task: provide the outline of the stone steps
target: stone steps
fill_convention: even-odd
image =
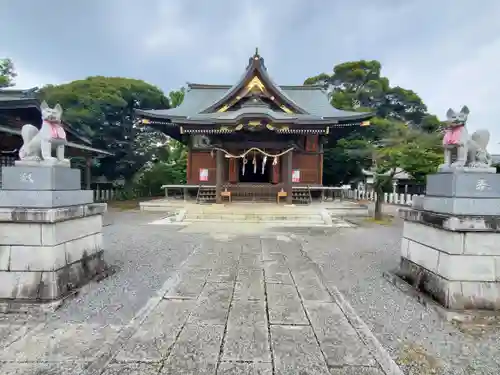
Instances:
[[[209,212],[201,213],[193,213],[189,212],[184,216],[184,221],[210,221],[233,222],[299,222],[311,224],[324,224],[324,218],[319,214],[299,214],[295,213],[291,214],[281,213],[207,213]]]

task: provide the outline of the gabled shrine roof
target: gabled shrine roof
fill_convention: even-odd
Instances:
[[[189,83],[182,104],[176,108],[160,110],[136,110],[137,114],[142,117],[182,124],[212,124],[224,122],[233,122],[245,117],[264,117],[277,122],[332,124],[366,120],[373,116],[373,113],[344,111],[334,108],[330,103],[328,95],[321,86],[308,85],[294,86],[283,85],[279,86],[274,83],[267,72],[263,58],[256,53],[249,61],[246,71],[235,85],[214,85]],[[254,86],[259,86],[280,108],[279,110],[257,106],[246,105],[234,110],[230,108],[241,99],[242,92],[248,94],[248,88],[255,79]]]

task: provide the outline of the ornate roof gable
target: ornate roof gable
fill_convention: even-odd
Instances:
[[[208,107],[200,112],[204,114],[218,112],[226,112],[237,103],[241,100],[250,96],[259,96],[267,98],[275,104],[284,112],[290,114],[308,114],[308,112],[289,97],[279,86],[274,83],[268,73],[264,63],[264,59],[258,54],[257,48],[254,56],[249,59],[249,63],[244,74],[238,83],[233,86],[219,99]]]

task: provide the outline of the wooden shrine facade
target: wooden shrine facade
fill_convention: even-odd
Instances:
[[[326,136],[339,127],[367,125],[371,114],[338,110],[330,105],[327,93],[319,86],[278,86],[271,79],[264,64],[264,60],[257,52],[249,60],[244,76],[234,86],[195,84],[189,84],[182,105],[168,110],[136,110],[142,124],[155,128],[188,145],[187,185],[216,185],[216,202],[222,201],[221,192],[245,184],[279,186],[285,193],[287,202],[291,203],[293,185],[321,186],[323,171],[323,144]]]

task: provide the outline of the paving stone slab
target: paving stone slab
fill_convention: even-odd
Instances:
[[[294,274],[294,281],[301,296],[304,301],[313,301],[330,302],[334,302],[331,296],[318,277],[315,274],[313,277],[309,276],[303,277],[303,273],[296,276]]]
[[[300,300],[295,286],[282,284],[266,284],[268,301],[269,319],[271,324],[307,324],[309,323],[305,314],[304,309]]]
[[[179,283],[165,294],[164,298],[187,299],[197,299],[205,286],[206,280],[205,278],[193,277],[187,277],[181,276],[181,279]]]
[[[210,282],[231,282],[235,280],[237,275],[237,270],[236,266],[231,267],[223,266],[225,267],[221,267],[213,268],[209,275],[208,274],[207,281]]]
[[[235,286],[234,299],[237,300],[264,300],[265,298],[264,290],[264,286],[263,282],[259,281],[253,281],[255,282],[247,281],[240,282],[236,282]]]
[[[160,368],[161,368],[161,364],[132,363],[130,364],[112,364],[106,367],[104,371],[101,375],[157,375]]]
[[[219,354],[224,331],[224,326],[214,325],[207,325],[189,324],[184,327],[167,360],[165,363],[161,374],[215,374],[216,366]]]
[[[301,303],[294,301],[287,301],[282,304],[278,305],[269,305],[269,316],[270,324],[277,325],[286,325],[290,324],[297,325],[307,325],[310,323],[308,321]]]
[[[221,362],[217,371],[217,375],[272,375],[272,367],[271,363],[245,363],[225,362]]]
[[[181,330],[190,313],[196,306],[196,301],[178,300],[171,301],[163,300],[158,305],[134,334],[126,343],[114,360],[118,362],[125,362],[140,361],[149,362],[158,361],[166,356],[170,347],[173,345],[178,334]]]
[[[387,375],[377,367],[371,367],[349,366],[345,366],[347,367],[335,368],[330,368],[330,374],[333,375]]]
[[[320,343],[320,346],[327,360],[328,366],[345,366],[349,365],[366,366],[376,366],[377,364],[369,350],[361,340],[355,330],[348,321],[344,314],[336,303],[306,303],[305,307],[310,318],[313,329]]]
[[[84,373],[85,369],[88,365],[88,363],[82,362],[54,362],[50,363],[44,362],[18,363],[9,362],[11,363],[0,363],[0,374],[5,375],[80,375]]]
[[[319,374],[324,375],[329,374],[323,355],[317,343],[312,328],[305,326],[271,326],[271,341],[272,349],[274,354],[275,374]]]
[[[207,282],[204,287],[199,297],[201,299],[208,299],[212,302],[225,302],[230,300],[233,292],[233,283],[229,283],[221,282],[222,283],[214,282]]]
[[[271,362],[271,355],[269,346],[267,325],[261,324],[246,325],[228,325],[223,352],[222,360],[243,361]]]
[[[293,282],[291,277],[290,272],[287,266],[281,264],[265,262],[264,268],[265,274],[265,279],[266,283],[292,284]]]
[[[269,305],[279,305],[291,300],[300,303],[300,299],[296,289],[294,285],[274,284],[267,284],[266,282],[267,296]]]
[[[247,253],[241,254],[240,258],[238,263],[240,267],[246,267],[259,268],[261,265],[261,260],[260,251],[259,253],[249,254]]]
[[[230,300],[219,302],[213,302],[208,299],[203,299],[205,300],[200,300],[200,302],[196,308],[192,313],[189,319],[189,323],[203,324],[220,325],[225,325],[227,321]]]
[[[253,301],[237,300],[233,300],[229,316],[228,323],[228,327],[249,325],[249,326],[254,324],[261,325],[267,325],[267,321],[264,301]]]
[[[262,268],[245,267],[241,266],[238,268],[237,281],[263,281],[263,275]]]

